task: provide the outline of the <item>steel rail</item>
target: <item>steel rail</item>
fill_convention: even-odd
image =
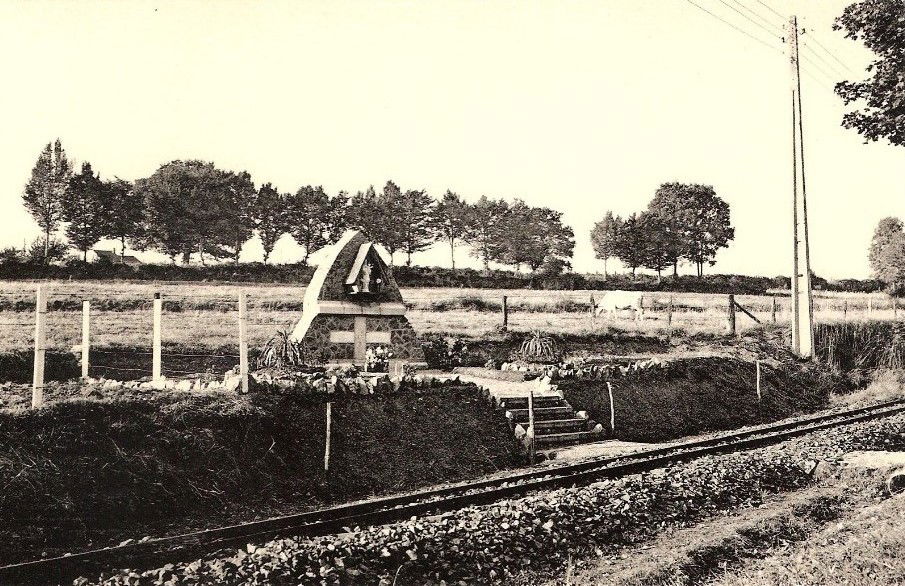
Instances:
[[[82,575],[97,575],[106,570],[123,567],[151,567],[155,564],[191,559],[225,547],[243,546],[251,540],[257,541],[285,536],[315,536],[346,532],[350,528],[388,523],[428,514],[437,514],[475,505],[485,504],[539,490],[584,485],[606,478],[616,478],[664,467],[670,464],[706,456],[758,448],[817,431],[889,416],[905,412],[905,400],[895,400],[851,410],[837,411],[737,432],[729,432],[704,439],[692,440],[621,456],[592,458],[576,463],[517,472],[496,478],[473,481],[351,503],[295,514],[78,553],[0,566],[0,584],[37,584],[64,583]]]

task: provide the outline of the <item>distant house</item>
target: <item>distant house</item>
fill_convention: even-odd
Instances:
[[[114,264],[123,264],[133,268],[142,265],[141,261],[135,257],[130,255],[121,256],[114,251],[100,250],[92,250],[89,254],[89,260],[93,262],[100,262]]]

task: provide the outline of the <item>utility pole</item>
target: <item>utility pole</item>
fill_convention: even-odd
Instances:
[[[792,308],[792,350],[803,358],[813,358],[813,337],[814,333],[813,306],[809,252],[803,134],[802,108],[800,74],[797,17],[791,16],[786,40],[789,46],[792,86],[793,202],[793,268],[791,282]]]

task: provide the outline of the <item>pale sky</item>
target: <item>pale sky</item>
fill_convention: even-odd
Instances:
[[[575,270],[602,270],[591,249],[588,231],[608,209],[623,215],[643,209],[662,181],[710,183],[730,205],[737,238],[706,271],[770,275],[789,274],[791,262],[791,143],[790,68],[786,57],[742,35],[684,0],[345,2],[34,2],[0,1],[0,61],[4,83],[0,98],[0,246],[17,245],[38,235],[38,228],[21,204],[22,189],[42,147],[57,136],[75,161],[87,160],[105,177],[141,178],[172,159],[203,158],[225,169],[249,170],[258,185],[269,180],[286,192],[308,183],[351,192],[392,179],[404,188],[425,188],[437,197],[450,188],[472,202],[483,194],[557,208],[576,232]],[[887,215],[905,216],[905,149],[865,143],[857,133],[840,127],[843,106],[828,86],[802,78],[812,263],[818,275],[834,278],[868,276],[866,253],[874,224]],[[871,55],[830,28],[849,0],[764,1],[785,16],[793,12],[826,48],[859,73]],[[694,0],[698,4],[781,49],[782,43],[729,9],[736,0]],[[416,264],[449,264],[447,248],[416,254]],[[293,262],[302,256],[290,242],[280,241],[274,259]],[[756,0],[738,1],[775,23],[780,20]],[[258,242],[246,245],[246,259],[260,255]],[[472,263],[463,247],[457,254],[458,264]],[[831,72],[831,68],[803,48],[812,61]]]

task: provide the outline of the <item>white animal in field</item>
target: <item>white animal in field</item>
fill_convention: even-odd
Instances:
[[[643,318],[644,310],[642,293],[635,291],[606,291],[600,300],[596,302],[596,316],[606,314],[614,317],[619,311],[633,311],[635,320],[639,320]]]

